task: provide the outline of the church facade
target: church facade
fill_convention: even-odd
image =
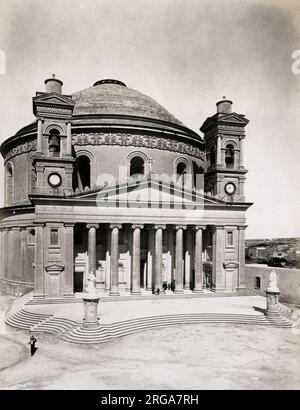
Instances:
[[[217,104],[217,112],[207,119],[200,128],[203,136],[189,129],[154,100],[116,80],[99,80],[91,87],[69,95],[63,94],[61,81],[53,76],[45,81],[46,89],[33,97],[33,113],[36,119],[4,142],[0,148],[5,167],[4,206],[0,212],[0,287],[11,293],[34,291],[35,300],[51,298],[60,299],[72,298],[76,292],[82,292],[89,272],[95,273],[97,288],[109,295],[146,294],[171,284],[175,293],[212,291],[217,292],[233,292],[245,289],[245,248],[246,210],[251,204],[245,201],[244,188],[246,170],[243,164],[243,141],[248,120],[242,115],[232,111],[232,102],[225,98]]]

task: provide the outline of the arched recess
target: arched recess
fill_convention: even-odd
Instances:
[[[6,205],[11,205],[14,201],[14,168],[12,163],[8,162],[5,167],[5,201]]]
[[[36,170],[34,163],[34,160],[35,154],[33,154],[28,158],[27,165],[28,174],[27,177],[27,191],[26,189],[27,194],[30,194],[35,192],[36,188],[37,177]]]
[[[52,157],[60,157],[61,147],[61,136],[60,138],[61,133],[59,131],[56,127],[54,127],[49,130],[48,149],[49,155]]]
[[[92,186],[92,170],[91,157],[86,152],[78,154],[74,165],[73,174],[73,190],[80,189],[78,190],[82,191],[86,189],[90,189]]]
[[[73,188],[74,190],[78,189],[82,191],[87,188],[91,188],[91,169],[90,160],[87,156],[81,155],[82,156],[78,157],[74,166],[73,177]]]
[[[149,161],[147,156],[143,153],[139,151],[135,151],[131,153],[130,153],[126,159],[127,178],[128,177],[133,177],[133,178],[141,176],[146,175],[149,173]]]
[[[233,144],[227,144],[225,147],[225,164],[226,168],[234,168],[235,164],[235,152]]]
[[[193,173],[191,165],[187,159],[183,157],[179,157],[174,161],[173,175],[175,175],[175,182],[180,185],[185,185],[191,188],[192,186],[193,177]]]

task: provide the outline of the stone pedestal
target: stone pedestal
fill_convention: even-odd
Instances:
[[[266,315],[271,318],[273,317],[277,317],[280,315],[279,306],[279,296],[280,292],[278,291],[274,291],[266,289],[265,294],[266,292],[267,307],[266,311]]]
[[[82,299],[83,297],[84,307],[84,315],[83,328],[96,328],[100,327],[100,324],[98,319],[97,314],[98,303],[100,298],[96,295],[90,295],[86,294],[85,296],[83,293]]]

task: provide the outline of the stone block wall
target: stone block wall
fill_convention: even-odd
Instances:
[[[300,269],[275,268],[269,267],[265,265],[255,264],[247,264],[246,267],[246,286],[247,290],[254,291],[261,295],[265,295],[265,290],[269,283],[269,278],[270,272],[273,268],[276,272],[278,277],[278,286],[280,290],[280,301],[300,305]],[[259,277],[261,283],[260,289],[256,289],[256,277]]]

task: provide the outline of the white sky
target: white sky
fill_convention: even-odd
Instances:
[[[0,76],[0,138],[1,142],[15,133],[18,129],[34,120],[31,97],[38,91],[44,91],[44,80],[54,72],[64,83],[63,91],[67,94],[88,87],[101,78],[115,78],[125,82],[128,86],[154,98],[187,126],[197,131],[207,116],[214,115],[216,108],[215,103],[224,96],[233,100],[233,110],[246,115],[250,122],[245,143],[245,164],[248,169],[246,188],[247,200],[255,203],[248,211],[247,238],[300,236],[300,219],[298,213],[300,202],[300,134],[300,76],[292,73],[292,51],[300,49],[300,0],[217,0],[211,1],[191,0],[53,0],[0,0],[0,49],[6,53],[6,74]],[[0,181],[3,186],[3,172],[1,168]]]

